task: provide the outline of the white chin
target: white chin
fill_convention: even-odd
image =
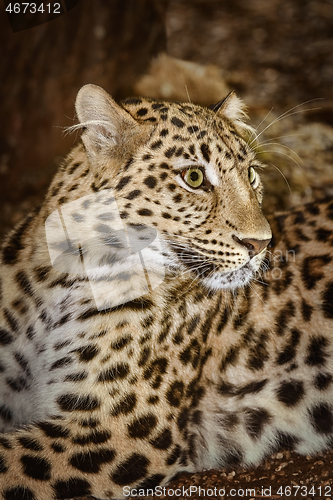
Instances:
[[[215,273],[211,276],[207,277],[202,280],[203,285],[210,290],[215,291],[222,289],[233,290],[244,287],[246,285],[252,280],[257,270],[256,266],[252,266],[249,262],[240,268],[233,271],[222,273]]]

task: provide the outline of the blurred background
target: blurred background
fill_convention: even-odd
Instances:
[[[74,144],[77,137],[63,135],[63,128],[75,123],[74,102],[79,88],[87,82],[102,86],[117,99],[139,94],[165,99],[188,100],[205,105],[218,101],[233,89],[246,102],[252,124],[260,135],[256,149],[267,165],[262,174],[266,191],[264,209],[266,213],[327,195],[333,194],[333,0],[81,0],[68,13],[50,22],[14,33],[3,4],[0,10],[0,240],[24,214],[43,200],[47,187],[63,158]],[[296,457],[288,451],[276,455],[255,471],[223,471],[198,474],[189,479],[184,475],[178,481],[201,485],[228,484],[264,485],[316,482],[323,484],[329,480],[333,461],[332,454],[313,459]]]

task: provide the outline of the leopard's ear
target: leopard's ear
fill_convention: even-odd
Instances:
[[[209,105],[209,109],[213,110],[216,114],[222,118],[226,118],[232,122],[242,131],[248,131],[252,132],[253,128],[244,122],[248,120],[248,116],[246,112],[246,106],[241,99],[238,98],[234,91],[231,91],[226,97],[217,103],[210,106]]]
[[[137,126],[137,122],[120,106],[113,100],[109,94],[100,87],[91,84],[87,84],[81,88],[77,95],[75,106],[77,115],[80,123],[71,128],[76,129],[83,129],[83,133],[82,137],[88,156],[94,156],[104,150],[114,146],[123,142],[127,135],[131,134]]]

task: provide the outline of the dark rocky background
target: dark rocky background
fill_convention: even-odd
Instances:
[[[84,83],[94,83],[105,88],[116,98],[128,97],[138,76],[145,71],[152,57],[166,48],[166,33],[165,22],[166,0],[82,0],[71,11],[55,20],[27,30],[13,33],[2,2],[0,6],[0,221],[0,238],[28,211],[42,200],[50,181],[63,157],[72,148],[77,136],[65,136],[62,127],[73,125],[75,116],[74,105],[77,92]],[[35,15],[44,18],[42,13]]]
[[[273,122],[260,136],[259,153],[269,166],[262,172],[266,188],[265,211],[269,212],[333,193],[333,0],[178,0],[81,0],[77,7],[61,18],[29,30],[13,34],[2,5],[0,13],[0,238],[28,211],[42,201],[46,188],[60,161],[75,141],[74,137],[63,137],[61,127],[73,124],[75,96],[81,85],[89,82],[103,86],[116,98],[142,93],[158,97],[184,98],[185,84],[193,101],[205,104],[219,100],[228,89],[234,89],[248,105],[252,123],[260,132]],[[204,488],[258,488],[255,498],[260,498],[262,488],[272,487],[272,498],[331,499],[333,453],[329,452],[316,457],[301,457],[289,451],[283,451],[266,460],[260,467],[246,470],[205,471],[194,475],[183,474],[173,483],[173,487],[194,485]],[[304,486],[296,495],[296,488],[279,496],[277,489],[281,486]],[[149,69],[152,58],[164,51],[168,52]],[[219,498],[209,493],[205,496],[193,495],[192,499]],[[241,498],[227,494],[224,498]],[[291,115],[278,120],[284,113]]]

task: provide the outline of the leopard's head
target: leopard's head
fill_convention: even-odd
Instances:
[[[85,197],[74,201],[67,213],[72,213],[72,235],[76,230],[82,241],[82,257],[87,267],[95,268],[91,275],[100,280],[106,278],[110,272],[125,273],[132,266],[143,265],[148,276],[187,273],[209,289],[233,289],[246,285],[260,268],[271,236],[270,226],[261,212],[262,186],[258,172],[260,165],[252,149],[242,136],[248,127],[243,123],[244,114],[242,102],[232,93],[210,109],[187,103],[160,102],[150,99],[137,98],[129,99],[119,105],[102,89],[93,85],[86,85],[77,94],[76,109],[80,123],[76,128],[83,128],[82,138],[91,171],[103,187],[101,191],[87,193]]]

